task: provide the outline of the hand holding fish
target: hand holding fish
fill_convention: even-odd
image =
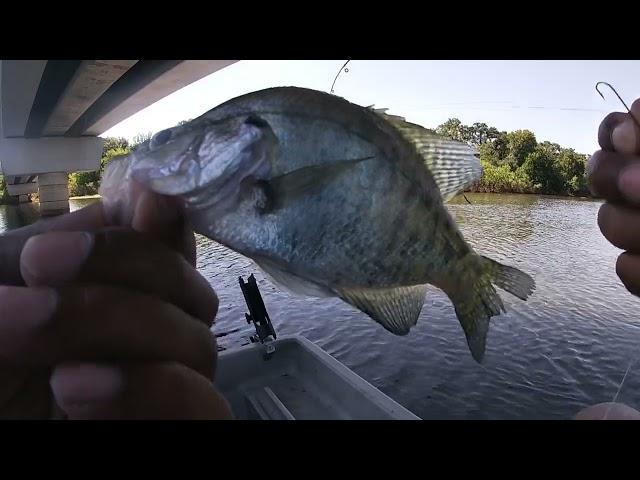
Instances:
[[[12,231],[0,237],[0,394],[0,418],[230,418],[227,402],[212,387],[217,349],[209,327],[217,312],[217,299],[210,286],[194,269],[194,234],[184,227],[178,207],[158,196],[138,191],[131,217],[133,229],[110,226],[105,220],[101,203],[96,203],[79,211]]]

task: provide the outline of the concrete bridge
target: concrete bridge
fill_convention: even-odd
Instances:
[[[172,93],[235,62],[230,60],[0,60],[0,163],[7,185],[8,193],[23,201],[29,193],[39,192],[41,215],[55,215],[69,210],[67,174],[76,171],[92,171],[98,169],[102,150],[102,141],[98,136],[132,115]]]

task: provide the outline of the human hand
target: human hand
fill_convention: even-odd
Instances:
[[[593,194],[606,200],[599,210],[598,223],[602,233],[613,245],[626,251],[618,257],[616,265],[617,274],[627,289],[635,295],[640,295],[640,129],[632,116],[627,113],[616,112],[606,116],[599,128],[598,139],[602,149],[592,156],[587,167],[588,180]],[[623,404],[615,403],[603,403],[583,409],[575,418],[579,420],[609,420],[640,419],[640,412]],[[635,118],[640,118],[640,100],[636,100],[632,106],[631,110]]]
[[[193,234],[185,227],[178,210],[167,198],[143,193],[137,200],[132,229],[107,226],[100,202],[82,210],[10,232],[0,238],[0,324],[0,418],[52,418],[61,413],[70,418],[231,418],[229,407],[212,385],[217,354],[215,339],[209,329],[217,310],[217,299],[210,286],[195,270],[195,245]]]
[[[603,235],[615,246],[626,251],[618,257],[616,265],[617,274],[627,289],[635,295],[640,295],[640,129],[629,114],[616,112],[607,116],[600,125],[598,136],[601,149],[592,156],[587,166],[588,180],[593,194],[606,200],[599,210],[598,223]],[[640,118],[640,100],[636,100],[631,109],[636,118]]]

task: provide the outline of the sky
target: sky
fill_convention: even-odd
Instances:
[[[347,67],[350,71],[341,73],[335,85],[335,94],[357,104],[389,109],[389,113],[406,117],[410,121],[432,129],[450,118],[458,118],[465,124],[483,122],[502,131],[530,129],[539,142],[549,140],[587,155],[598,149],[597,132],[599,124],[606,114],[612,111],[624,111],[624,105],[604,86],[605,101],[598,95],[594,87],[598,81],[606,81],[614,87],[629,106],[640,94],[640,61],[397,61],[351,60]],[[328,91],[344,60],[239,61],[168,96],[113,127],[101,136],[119,136],[131,139],[138,133],[156,132],[190,118],[194,118],[227,100],[245,93],[274,86],[296,86]]]

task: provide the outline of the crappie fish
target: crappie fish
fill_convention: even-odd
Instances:
[[[295,293],[319,297],[337,297],[360,310],[394,334],[406,335],[418,320],[429,284],[442,289],[452,302],[474,360],[483,361],[490,318],[506,310],[494,285],[525,301],[536,287],[531,276],[476,253],[467,243],[443,203],[479,179],[482,171],[477,152],[466,144],[444,138],[420,126],[372,108],[359,106],[327,93],[296,87],[278,87],[250,93],[226,102],[186,124],[161,131],[128,156],[109,164],[100,189],[107,210],[118,211],[118,202],[126,202],[125,179],[132,178],[158,193],[183,198],[187,217],[195,231],[255,261],[274,282]]]

